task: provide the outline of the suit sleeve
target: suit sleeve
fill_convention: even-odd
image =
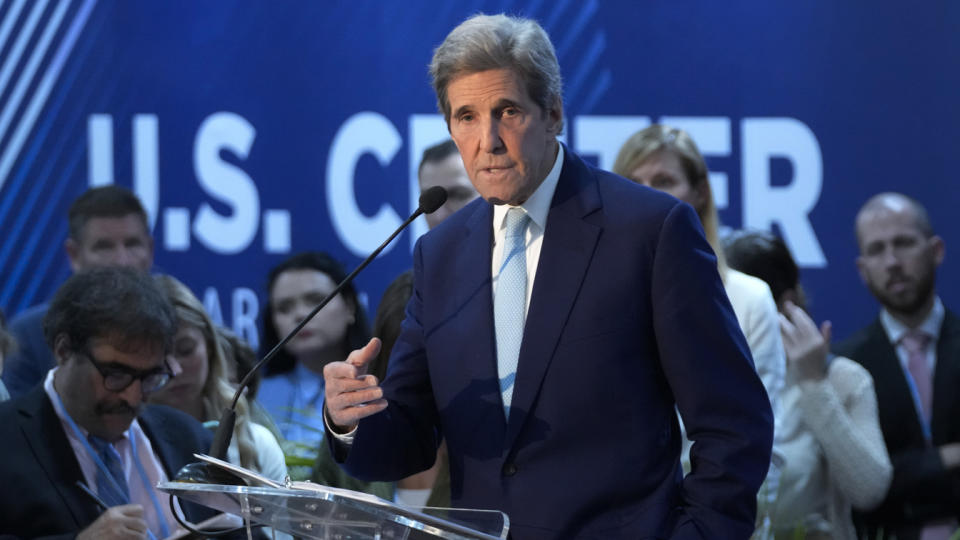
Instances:
[[[439,414],[435,406],[424,343],[424,332],[422,324],[423,256],[421,243],[418,241],[414,250],[414,281],[413,290],[399,336],[390,355],[388,374],[382,385],[388,405],[384,411],[361,420],[348,453],[344,456],[342,447],[336,449],[338,458],[345,458],[342,465],[352,476],[365,481],[395,481],[427,469],[434,464],[441,436],[439,430]]]
[[[41,382],[49,369],[53,367],[52,360],[52,355],[47,346],[42,331],[42,318],[31,313],[30,315],[18,318],[11,322],[9,330],[17,343],[17,347],[13,354],[9,355],[3,364],[2,379],[12,397],[22,395]]]
[[[773,418],[769,400],[754,367],[750,353],[718,274],[715,257],[704,237],[696,215],[688,205],[677,205],[667,215],[659,235],[652,276],[654,327],[664,373],[691,441],[691,472],[682,480],[681,505],[672,538],[749,537],[754,528],[757,492],[769,468],[773,433]]]

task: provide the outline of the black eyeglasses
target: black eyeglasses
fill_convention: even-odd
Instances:
[[[113,392],[120,392],[126,389],[136,380],[141,380],[141,392],[148,393],[161,389],[171,380],[172,374],[164,359],[164,367],[143,371],[116,365],[106,366],[97,361],[88,350],[75,351],[88,359],[101,375],[106,389]]]

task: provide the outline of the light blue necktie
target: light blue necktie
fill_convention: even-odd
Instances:
[[[520,208],[511,208],[506,215],[505,238],[502,262],[500,268],[494,303],[494,312],[497,347],[497,362],[499,382],[505,414],[508,418],[514,389],[518,360],[524,328],[527,279],[525,233],[531,218]]]
[[[90,435],[88,439],[94,449],[98,452],[98,456],[106,467],[112,480],[106,476],[104,471],[98,466],[96,481],[98,495],[111,507],[130,503],[129,491],[119,454],[111,443],[96,436]]]

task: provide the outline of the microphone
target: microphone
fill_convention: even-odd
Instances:
[[[209,452],[210,457],[225,460],[234,429],[236,418],[236,405],[253,376],[269,361],[325,306],[340,293],[345,286],[352,282],[356,275],[375,259],[392,240],[420,215],[433,213],[446,202],[447,192],[443,187],[435,186],[423,192],[419,199],[419,207],[375,250],[339,284],[286,336],[259,361],[251,369],[239,384],[230,406],[223,412]],[[209,469],[206,474],[199,474],[194,465],[205,465],[199,462],[185,465],[176,476],[176,481],[208,483],[205,480],[210,478]],[[221,476],[217,480],[227,480]],[[219,481],[216,483],[230,483],[223,481]]]

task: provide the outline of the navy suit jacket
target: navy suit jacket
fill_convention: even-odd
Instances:
[[[937,344],[937,361],[934,375],[931,431],[932,444],[927,443],[916,410],[906,377],[895,350],[878,318],[835,348],[837,352],[862,364],[873,377],[877,395],[879,420],[894,470],[891,485],[884,502],[875,510],[858,516],[858,525],[865,529],[870,538],[877,538],[876,531],[882,527],[888,537],[910,540],[918,538],[923,523],[948,518],[960,519],[960,472],[945,470],[936,446],[960,441],[960,326],[960,321],[949,309],[945,314]]]
[[[44,380],[46,373],[56,365],[56,360],[46,341],[43,331],[43,321],[48,309],[48,304],[42,304],[30,308],[19,315],[10,322],[9,329],[17,344],[16,350],[5,359],[2,379],[12,397],[17,397],[25,394]]]
[[[98,518],[102,511],[75,485],[77,481],[84,482],[84,477],[59,419],[42,386],[38,386],[29,393],[0,405],[0,439],[3,443],[3,458],[0,462],[0,521],[0,538],[72,538]],[[170,478],[185,464],[194,461],[192,453],[208,451],[211,434],[192,418],[172,408],[156,405],[148,405],[138,420]],[[190,521],[196,522],[213,516],[216,512],[181,500],[182,509]],[[167,503],[169,498],[161,493],[159,499],[162,505]]]
[[[551,205],[523,337],[509,421],[505,419],[498,383],[491,286],[492,205],[480,199],[470,204],[419,240],[414,252],[415,290],[382,387],[390,404],[385,411],[362,420],[344,464],[349,472],[363,479],[394,480],[431,466],[441,437],[449,449],[452,499],[455,506],[505,511],[515,540],[594,538],[748,538],[754,527],[756,493],[769,467],[773,414],[719,277],[715,259],[692,208],[674,199],[588,165],[568,150]],[[693,473],[683,479],[680,463],[680,437],[675,406],[683,416],[693,447]]]

